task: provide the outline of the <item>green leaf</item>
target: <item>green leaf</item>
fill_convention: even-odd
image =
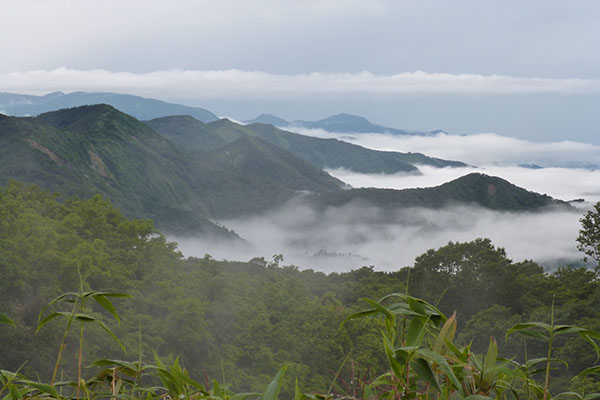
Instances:
[[[413,318],[410,323],[409,328],[407,334],[407,346],[419,346],[423,338],[425,330],[424,327],[424,323],[422,319],[418,318]]]
[[[550,333],[552,328],[549,324],[538,322],[529,322],[527,323],[520,323],[515,325],[508,330],[506,334],[506,338],[509,334],[517,332],[531,336],[534,336],[530,334],[536,331],[528,331],[528,329],[533,328],[539,328],[544,330]],[[540,337],[542,337],[546,339],[549,337],[546,334]],[[537,335],[536,338],[541,336]]]
[[[278,395],[281,388],[283,378],[288,367],[287,365],[284,365],[277,373],[274,379],[270,383],[267,387],[262,397],[263,400],[277,400]]]
[[[553,397],[554,400],[559,399],[563,397],[567,397],[572,396],[577,398],[583,400],[583,396],[579,393],[575,392],[563,392]]]
[[[35,333],[39,332],[40,329],[46,324],[50,321],[60,316],[64,316],[68,318],[69,318],[73,315],[71,313],[63,312],[53,312],[44,318],[40,321],[39,322],[36,330]]]
[[[495,375],[494,371],[498,354],[498,349],[496,341],[493,337],[490,340],[490,341],[486,355],[484,360],[484,364],[483,381],[487,384],[486,389],[492,384],[495,379]]]
[[[387,358],[393,373],[397,377],[402,377],[402,367],[396,358],[395,350],[392,343],[386,335],[383,335],[384,347]]]
[[[120,346],[124,353],[126,353],[126,350],[124,346],[117,337],[105,324],[100,321],[97,321],[97,322]]]
[[[444,354],[445,347],[449,347],[445,344],[448,342],[452,343],[454,339],[457,324],[456,323],[456,312],[449,318],[448,318],[442,327],[437,337],[433,347],[433,351],[440,354]]]
[[[464,396],[464,391],[462,386],[460,382],[448,364],[444,357],[428,349],[421,349],[416,352],[422,357],[430,362],[435,362],[450,381],[455,388],[459,391],[462,396]]]
[[[441,392],[441,389],[433,371],[429,363],[425,359],[421,358],[415,358],[411,363],[411,367],[417,374],[421,379],[427,383],[432,385],[438,392]]]
[[[22,380],[21,382],[27,385],[31,386],[35,388],[39,391],[50,395],[55,398],[59,398],[60,397],[53,385],[50,385],[34,381],[28,380]]]
[[[97,294],[92,296],[92,297],[96,302],[98,304],[111,314],[116,320],[120,325],[120,320],[116,310],[112,302],[102,295]]]
[[[14,327],[16,327],[16,326],[12,320],[9,317],[2,313],[0,313],[0,323],[2,323],[10,325]]]
[[[373,300],[366,298],[362,298],[361,300],[366,302],[370,305],[380,313],[385,315],[386,318],[391,320],[395,320],[394,314],[391,311],[381,304]]]
[[[600,375],[600,365],[598,365],[596,366],[590,367],[585,369],[582,371],[576,376],[581,377],[582,377],[593,374],[597,374]]]

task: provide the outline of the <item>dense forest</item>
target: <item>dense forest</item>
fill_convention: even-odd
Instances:
[[[599,270],[564,267],[550,273],[532,261],[515,262],[487,239],[447,245],[419,256],[413,265],[382,273],[369,266],[348,272],[327,274],[286,265],[281,254],[268,261],[259,257],[245,262],[215,260],[209,256],[187,259],[147,220],[129,220],[104,197],[65,199],[37,187],[12,182],[0,191],[0,321],[0,395],[10,398],[75,396],[102,397],[102,393],[134,397],[145,383],[144,396],[226,397],[235,392],[264,392],[264,398],[275,398],[281,386],[281,398],[316,396],[302,393],[356,397],[402,396],[406,395],[442,397],[471,394],[490,396],[545,397],[544,377],[547,373],[549,393],[572,391],[580,394],[600,391],[600,381],[586,368],[597,364],[596,332],[600,330],[600,293]],[[598,206],[582,220],[581,251],[598,259]],[[479,375],[478,387],[465,384],[476,375],[478,360],[499,365]],[[117,370],[134,377],[115,390]],[[376,300],[395,292],[398,301]],[[512,376],[510,391],[506,388],[507,376]],[[563,360],[549,363],[546,371],[546,358]],[[529,321],[537,321],[537,325],[517,325]],[[216,381],[231,385],[225,390]],[[519,378],[515,371],[528,372]]]

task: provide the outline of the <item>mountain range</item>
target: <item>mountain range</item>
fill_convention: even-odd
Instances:
[[[131,95],[106,92],[74,92],[70,93],[54,92],[41,96],[6,93],[0,91],[0,113],[16,116],[33,116],[47,112],[84,105],[107,104],[140,120],[145,120],[170,115],[189,115],[199,120],[206,122],[217,120],[217,116],[206,109],[165,102],[160,100]]]
[[[383,165],[400,162],[395,153],[377,152],[335,140],[313,138],[286,132],[265,124],[240,125],[224,119],[205,123],[188,116],[178,116],[143,122],[108,105],[91,105],[44,113],[36,117],[18,117],[0,116],[0,185],[12,179],[35,184],[64,194],[89,197],[99,192],[108,197],[130,217],[153,218],[160,229],[170,232],[200,232],[228,236],[232,233],[211,221],[265,212],[281,206],[300,195],[315,207],[333,207],[355,201],[364,202],[383,208],[438,207],[453,203],[477,204],[484,207],[502,210],[536,210],[548,206],[569,206],[547,196],[529,192],[500,179],[480,174],[471,174],[435,188],[399,190],[369,189],[351,189],[321,169],[329,156],[333,160],[347,160],[345,166],[371,162]],[[441,164],[445,160],[430,159]],[[420,159],[427,156],[412,155]]]
[[[187,106],[133,95],[105,92],[80,92],[68,93],[54,92],[41,96],[8,93],[0,92],[0,113],[16,116],[33,116],[47,112],[84,105],[107,104],[140,120],[146,120],[175,115],[189,115],[202,122],[210,122],[219,119],[215,114],[203,108]],[[341,113],[316,121],[305,121],[301,120],[289,121],[270,114],[262,114],[254,119],[244,122],[248,124],[259,123],[272,125],[276,127],[295,129],[299,128],[310,129],[320,129],[331,132],[340,133],[385,133],[399,135],[425,135],[434,134],[442,131],[423,132],[419,131],[398,129],[375,124],[363,117],[345,113]]]
[[[326,118],[315,121],[296,120],[291,122],[270,114],[262,114],[251,120],[243,121],[248,124],[257,123],[263,123],[282,128],[295,129],[299,128],[308,129],[318,129],[330,132],[339,133],[351,133],[355,134],[368,133],[383,133],[397,135],[430,135],[438,133],[443,131],[438,130],[429,132],[417,131],[412,131],[387,127],[375,124],[363,117],[346,113],[341,113]]]
[[[342,168],[363,173],[395,173],[400,172],[419,173],[418,165],[427,165],[437,167],[465,167],[465,163],[429,157],[419,153],[406,153],[372,150],[336,139],[325,139],[306,136],[282,130],[268,124],[257,123],[242,125],[233,122],[227,119],[223,119],[205,124],[188,116],[171,116],[152,120],[146,122],[149,126],[174,142],[184,151],[207,151],[216,149],[227,143],[245,136],[257,137],[284,149],[320,168]]]

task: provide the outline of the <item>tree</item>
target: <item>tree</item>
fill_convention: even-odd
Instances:
[[[600,268],[600,201],[593,208],[592,210],[588,211],[580,221],[582,225],[577,238],[578,245],[577,248],[586,255],[583,260],[587,262],[588,256],[599,262],[597,269]]]

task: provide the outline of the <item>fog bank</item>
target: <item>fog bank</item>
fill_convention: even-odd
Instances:
[[[583,212],[551,211],[532,213],[499,212],[475,207],[462,206],[436,210],[420,208],[414,208],[390,212],[362,205],[348,205],[338,208],[330,208],[323,212],[317,212],[307,206],[297,202],[292,202],[276,211],[248,218],[220,221],[226,226],[234,230],[248,241],[248,246],[227,242],[215,242],[208,238],[174,238],[185,255],[201,257],[208,253],[216,259],[247,260],[259,256],[269,259],[275,254],[284,254],[285,265],[294,264],[303,269],[310,268],[326,272],[347,271],[367,265],[373,265],[378,270],[394,270],[413,264],[415,257],[432,248],[437,248],[451,241],[470,241],[480,237],[490,238],[495,245],[506,248],[508,256],[514,260],[533,259],[551,269],[565,262],[572,262],[582,258],[576,248],[575,238],[579,229],[579,219]]]
[[[289,130],[305,135],[324,138],[335,138],[376,150],[407,152],[419,152],[434,157],[461,161],[474,165],[534,165],[543,167],[594,168],[600,168],[600,146],[591,144],[565,140],[558,142],[544,142],[540,143],[503,136],[493,133],[482,133],[467,135],[455,135],[446,133],[424,136],[411,136],[371,133],[357,134],[333,133],[317,129],[290,128]]]

